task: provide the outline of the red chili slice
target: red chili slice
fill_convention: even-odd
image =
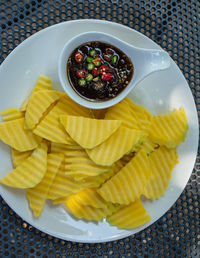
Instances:
[[[98,72],[97,68],[95,68],[92,70],[92,74],[94,77],[98,76],[99,72]]]
[[[114,51],[110,49],[106,49],[106,53],[107,55],[111,55],[111,57],[114,53]]]
[[[98,70],[100,74],[106,73],[108,71],[108,67],[106,65],[102,65],[98,68],[100,69]]]
[[[80,78],[85,78],[87,74],[88,73],[84,70],[78,70],[76,73],[76,75]]]
[[[106,73],[102,75],[102,80],[107,81],[109,81],[112,77],[112,73]]]
[[[75,55],[75,59],[77,63],[81,63],[84,59],[84,57],[82,53],[78,52],[76,52]]]
[[[106,61],[110,61],[112,56],[113,55],[109,55],[104,53],[103,56],[103,57]]]

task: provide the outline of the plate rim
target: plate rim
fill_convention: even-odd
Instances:
[[[75,20],[65,21],[49,26],[36,32],[24,40],[11,51],[7,56],[0,66],[0,69],[3,69],[4,67],[13,55],[15,52],[16,47],[18,50],[23,47],[23,46],[26,42],[30,41],[34,38],[40,37],[40,34],[49,31],[55,27],[56,27],[71,23],[78,23],[91,22],[103,24],[108,24],[119,27],[123,30],[124,28],[132,33],[133,32],[141,36],[141,35],[152,42],[157,49],[162,49],[159,45],[142,33],[125,25],[110,21],[97,19],[78,19],[80,20]],[[28,219],[24,219],[22,215],[20,215],[12,208],[12,204],[10,204],[10,202],[6,200],[5,201],[10,208],[23,220],[34,227],[36,229],[40,230],[40,231],[52,236],[66,241],[70,241],[80,243],[96,243],[109,242],[117,240],[139,233],[148,228],[157,221],[157,220],[162,218],[177,201],[180,196],[185,188],[190,178],[193,171],[193,169],[192,168],[192,170],[187,181],[184,187],[179,195],[173,203],[165,213],[154,221],[147,226],[142,226],[140,230],[136,233],[125,231],[123,231],[127,233],[111,237],[107,239],[102,239],[91,241],[93,240],[87,241],[89,240],[77,240],[67,235],[67,237],[57,235],[56,233],[49,232],[48,229],[44,228],[40,226],[35,226],[31,224],[34,222]],[[191,89],[182,72],[178,66],[177,64],[176,64],[182,76],[182,80],[183,78],[187,84],[187,85],[191,92]],[[199,135],[198,136],[198,141],[196,153],[196,157],[198,153]],[[196,115],[197,111],[196,105],[192,92],[191,93],[195,105],[196,111]],[[195,157],[193,168],[196,162],[196,158]],[[170,59],[175,63],[172,58]],[[198,125],[198,131],[199,129],[199,123]],[[2,196],[3,200],[5,199]],[[198,114],[197,116],[197,120],[198,118]]]

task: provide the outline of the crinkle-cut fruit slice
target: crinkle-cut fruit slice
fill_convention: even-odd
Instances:
[[[74,144],[74,142],[62,125],[59,121],[59,119],[60,115],[64,114],[68,114],[68,108],[67,106],[68,102],[68,98],[64,97],[62,97],[57,103],[50,111],[41,121],[36,127],[33,131],[35,134],[48,140],[52,142],[67,144]]]
[[[148,155],[149,154],[153,152],[158,146],[159,145],[155,143],[149,138],[151,137],[147,137],[147,139],[142,146],[142,149],[143,147],[146,151]]]
[[[43,178],[47,168],[47,147],[46,143],[42,142],[33,152],[31,156],[29,157],[22,163],[3,178],[0,181],[3,184],[11,187],[24,189],[29,188],[31,188],[38,184],[42,179]]]
[[[48,193],[48,199],[50,199],[54,200],[58,198],[62,197],[75,193],[79,192],[83,187],[82,188],[81,184],[76,181],[71,177],[66,175],[64,171],[64,164],[63,162],[58,172],[55,177],[51,186]]]
[[[103,119],[116,120],[121,120],[122,122],[122,126],[124,126],[131,129],[137,129],[139,130],[140,128],[133,112],[132,114],[131,111],[129,103],[125,99],[123,100],[117,104],[109,108],[108,109],[105,115],[105,118]]]
[[[92,149],[88,149],[86,150],[89,156],[96,164],[103,165],[111,165],[118,160],[124,155],[131,152],[136,150],[144,141],[145,139],[144,134],[142,131],[131,129],[124,127],[120,127],[116,132],[111,135],[108,139],[98,146]]]
[[[107,221],[112,225],[122,229],[131,229],[142,226],[143,225],[150,221],[150,219],[151,219],[149,214],[145,209],[142,204],[142,203],[139,199],[132,203],[131,203],[127,206],[123,206],[121,207],[115,212],[111,215],[107,217]]]
[[[186,136],[188,131],[188,125],[187,118],[185,113],[184,108],[181,107],[179,110],[174,110],[169,113],[156,116],[153,117],[152,124],[150,128],[150,137],[152,140],[160,145],[164,145],[169,148],[173,148],[180,144],[182,142],[184,142]]]
[[[135,151],[137,151],[141,148],[143,148],[147,153],[148,154],[152,153],[155,149],[159,147],[159,146],[158,144],[153,142],[150,138],[151,137],[147,137],[144,143],[140,146],[139,146],[138,150]]]
[[[102,120],[89,118],[74,116],[62,116],[61,115],[60,120],[67,132],[72,138],[72,139],[84,148],[86,148],[91,149],[100,144],[110,137],[119,127],[121,123],[121,121],[115,120]]]
[[[109,167],[108,166],[104,166],[98,165],[92,161],[89,157],[85,151],[85,155],[79,156],[66,156],[65,161],[65,167],[66,175],[74,177],[76,180],[80,180],[86,177],[91,176],[96,176],[103,173],[108,171],[109,169]]]
[[[74,198],[70,198],[65,204],[67,207],[75,217],[79,218],[83,218],[87,220],[91,220],[100,221],[107,216],[113,213],[116,209],[116,207],[115,206],[111,204],[104,208],[95,208],[91,206],[88,205],[88,206],[82,204]]]
[[[93,114],[93,117],[97,119],[104,119],[105,115],[107,111],[107,109],[94,109],[92,110]],[[118,120],[120,119],[115,119]]]
[[[178,162],[178,157],[176,149],[169,149],[163,146],[161,146],[161,147],[154,151],[149,157],[151,171],[151,175],[149,180],[144,190],[143,194],[148,198],[154,200],[158,198],[163,195],[168,187],[172,172],[173,169]]]
[[[42,75],[41,74],[38,78],[38,79],[31,94],[30,95],[24,102],[20,108],[20,111],[26,111],[27,106],[29,101],[30,96],[35,92],[39,91],[40,90],[52,90],[52,86],[51,79],[49,77]]]
[[[144,190],[150,177],[149,160],[145,151],[146,150],[140,150],[132,159],[129,163],[121,169],[121,170],[105,183],[101,187],[98,192],[105,200],[114,203],[123,204],[127,205],[131,202],[133,202],[140,197]]]
[[[39,217],[43,211],[47,197],[48,192],[51,185],[58,171],[60,166],[64,159],[64,155],[60,154],[48,154],[47,159],[47,169],[45,174],[41,182],[34,187],[26,190],[27,198],[29,202],[30,207],[35,217]]]
[[[1,117],[2,115],[2,121],[7,121],[14,120],[19,118],[23,118],[24,116],[24,112],[17,110],[19,109],[14,108],[10,108],[5,110],[1,112],[0,113]]]
[[[84,178],[80,183],[83,189],[84,188],[96,188],[103,184],[103,183],[114,175],[115,171],[111,168],[110,167],[109,171],[96,176],[92,176]]]
[[[64,93],[62,92],[57,91],[53,90],[41,90],[36,92],[35,92],[30,96],[28,104],[26,110],[25,117],[28,128],[33,129],[38,123],[50,106],[52,106],[60,97],[64,95]]]
[[[69,194],[63,197],[58,198],[53,200],[53,203],[54,205],[59,204],[66,203],[69,199],[74,197],[76,194]]]
[[[92,188],[88,188],[81,190],[81,191],[73,196],[73,198],[79,202],[80,204],[84,205],[88,205],[95,208],[106,208],[108,206],[108,202],[107,202],[97,193],[96,189]]]
[[[30,151],[20,152],[12,148],[11,149],[11,154],[13,166],[15,168],[21,164],[23,162],[32,154],[32,150]]]
[[[84,149],[79,145],[78,145],[74,142],[75,145],[70,145],[58,143],[53,143],[52,141],[51,146],[51,152],[54,153],[61,153],[68,157],[70,157],[85,156],[86,154],[85,149]]]
[[[23,118],[22,118],[14,120],[0,123],[0,139],[5,143],[9,145],[15,149],[22,152],[35,149],[41,141],[41,138],[33,134],[32,131],[24,129],[24,125],[25,119]]]
[[[125,99],[125,101],[130,105],[132,116],[133,114],[138,123],[140,129],[147,133],[149,132],[149,129],[151,125],[152,121],[152,116],[150,112],[144,107],[140,105],[137,105],[134,103],[128,98]]]

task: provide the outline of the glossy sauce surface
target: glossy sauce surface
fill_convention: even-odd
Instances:
[[[124,90],[131,80],[134,72],[134,67],[129,57],[125,55],[122,51],[115,47],[109,44],[102,42],[94,41],[96,42],[88,42],[76,48],[72,53],[67,61],[66,70],[68,78],[73,89],[82,97],[88,100],[93,101],[105,101],[113,98],[117,96],[120,92]]]

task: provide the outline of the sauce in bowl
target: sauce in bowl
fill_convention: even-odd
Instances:
[[[70,83],[72,87],[81,97],[86,99],[90,101],[105,101],[114,98],[121,92],[124,90],[131,80],[134,72],[134,67],[130,59],[127,55],[117,48],[109,44],[102,42],[96,41],[92,41],[81,45],[74,50],[68,59],[66,69],[67,75]]]

